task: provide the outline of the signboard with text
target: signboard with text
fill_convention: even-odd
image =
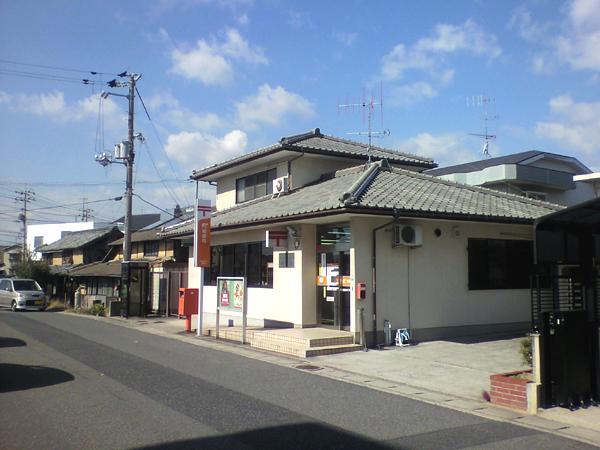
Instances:
[[[198,199],[195,213],[194,240],[194,266],[199,267],[206,268],[210,267],[210,220],[211,210],[210,201]]]

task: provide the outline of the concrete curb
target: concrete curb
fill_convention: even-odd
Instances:
[[[337,368],[330,365],[319,364],[317,369],[309,370],[300,368],[297,366],[317,366],[313,360],[278,354],[232,342],[206,337],[197,337],[195,333],[187,334],[157,329],[161,325],[149,323],[139,324],[127,319],[115,317],[111,318],[61,312],[58,314],[66,314],[93,320],[97,320],[163,337],[214,350],[227,352],[248,358],[285,367],[339,381],[353,384],[394,395],[398,395],[415,400],[492,420],[510,423],[582,442],[594,446],[600,447],[600,431],[551,420],[493,405],[487,402],[463,398],[385,379]]]

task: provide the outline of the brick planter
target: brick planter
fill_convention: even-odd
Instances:
[[[524,370],[492,375],[490,377],[491,390],[490,395],[490,400],[493,404],[523,411],[532,414],[537,413],[537,384],[529,379],[519,377],[519,375],[531,374],[532,370]]]

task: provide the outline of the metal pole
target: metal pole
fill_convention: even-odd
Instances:
[[[134,151],[134,109],[136,74],[129,74],[129,93],[127,98],[129,102],[128,113],[128,142],[127,157],[125,158],[126,170],[125,212],[124,225],[123,256],[123,264],[129,264],[131,257],[131,231],[132,199],[133,192],[132,183],[133,177]],[[131,279],[130,270],[127,270],[127,274],[125,282],[127,291],[126,300],[126,314],[128,318],[130,314],[130,281]]]

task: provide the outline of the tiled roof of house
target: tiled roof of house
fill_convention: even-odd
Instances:
[[[367,144],[362,143],[322,134],[318,127],[314,130],[308,133],[282,138],[280,142],[269,146],[202,169],[193,171],[191,178],[199,180],[203,178],[248,161],[280,151],[286,150],[301,153],[307,153],[340,156],[366,161],[370,156],[372,160],[386,159],[391,163],[431,169],[437,166],[432,159],[371,145],[370,151]]]
[[[36,249],[36,251],[44,253],[58,252],[64,250],[69,250],[79,248],[88,245],[117,231],[117,227],[109,227],[105,228],[68,232],[63,238],[50,244],[44,245]]]
[[[277,197],[263,197],[214,214],[211,221],[212,229],[218,229],[304,217],[350,212],[355,213],[381,213],[405,216],[516,223],[532,223],[535,219],[563,208],[562,206],[484,188],[452,182],[411,171],[389,167],[384,161],[337,171],[332,177]],[[193,221],[162,233],[165,237],[193,233]]]

